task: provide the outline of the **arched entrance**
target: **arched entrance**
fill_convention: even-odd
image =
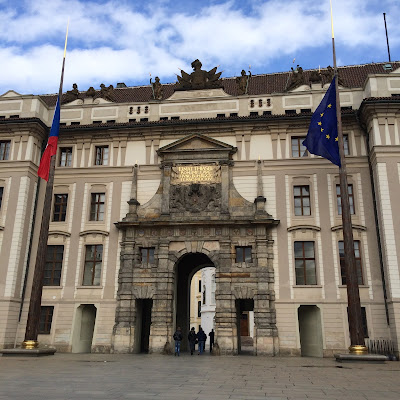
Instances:
[[[175,283],[176,284],[175,291],[175,316],[174,314],[175,327],[181,326],[184,339],[181,346],[181,350],[187,350],[188,344],[186,339],[190,328],[190,285],[193,275],[202,268],[211,267],[215,267],[213,263],[208,256],[202,253],[188,253],[178,260],[175,266],[175,272],[176,276]],[[195,326],[196,331],[199,329]]]

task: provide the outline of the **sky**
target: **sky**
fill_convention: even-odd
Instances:
[[[86,91],[91,85],[97,90],[103,82],[106,86],[124,82],[127,86],[148,85],[150,77],[159,76],[162,83],[174,83],[181,69],[191,73],[190,63],[197,58],[203,63],[203,69],[209,70],[218,65],[218,71],[223,71],[222,77],[239,76],[242,69],[257,74],[283,72],[298,64],[305,69],[323,68],[332,64],[332,48],[329,0],[155,0],[151,1],[131,0],[0,0],[0,95],[11,89],[22,94],[42,94],[58,92],[67,22],[70,18],[65,71],[64,92],[77,82],[79,90]],[[388,61],[383,15],[385,11],[388,25],[391,61],[400,60],[400,0],[332,0],[335,38],[338,65],[350,65]]]

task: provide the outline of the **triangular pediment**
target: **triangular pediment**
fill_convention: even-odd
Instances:
[[[21,95],[21,94],[13,90],[8,90],[7,92],[1,95],[0,96],[1,97],[20,97]]]
[[[158,150],[158,155],[166,160],[175,160],[177,161],[183,157],[188,160],[192,159],[197,161],[202,158],[225,159],[230,159],[232,155],[237,151],[237,148],[233,146],[215,139],[199,134],[190,134],[190,135],[171,143],[163,147]]]
[[[228,144],[206,136],[199,134],[192,134],[185,137],[167,145],[159,149],[160,153],[166,152],[186,150],[197,150],[201,151],[208,150],[233,150],[237,148]]]

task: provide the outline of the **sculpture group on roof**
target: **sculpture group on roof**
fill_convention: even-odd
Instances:
[[[325,70],[321,71],[320,69],[311,71],[308,76],[308,81],[310,88],[312,83],[321,83],[321,87],[322,86],[327,83],[331,82],[334,76],[334,70],[330,65]],[[289,75],[286,87],[286,91],[290,91],[307,84],[305,75],[302,66],[301,68],[298,64],[295,70],[292,66],[291,70],[291,74]],[[345,85],[338,71],[338,84],[341,86],[345,86]]]
[[[194,71],[190,74],[186,73],[185,71],[181,70],[181,76],[177,76],[178,82],[175,90],[189,90],[204,89],[221,88],[222,86],[220,79],[222,72],[216,73],[218,67],[215,67],[209,71],[203,70],[201,69],[202,63],[197,59],[191,63],[191,65]]]

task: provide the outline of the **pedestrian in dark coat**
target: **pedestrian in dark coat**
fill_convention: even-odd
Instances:
[[[195,329],[196,328],[192,327],[188,335],[189,344],[191,355],[193,355],[193,353],[195,350],[195,346],[197,337],[196,336]]]
[[[204,351],[205,343],[207,339],[207,336],[203,330],[201,326],[200,325],[199,331],[197,334],[198,343],[199,345],[198,349],[199,351],[198,353],[199,355],[203,353]]]
[[[212,352],[212,350],[214,343],[214,338],[215,334],[213,329],[212,329],[208,336],[209,336],[210,340],[210,352]]]
[[[175,356],[180,356],[180,348],[181,342],[183,338],[182,332],[180,327],[178,327],[173,336],[173,338],[175,341]]]

